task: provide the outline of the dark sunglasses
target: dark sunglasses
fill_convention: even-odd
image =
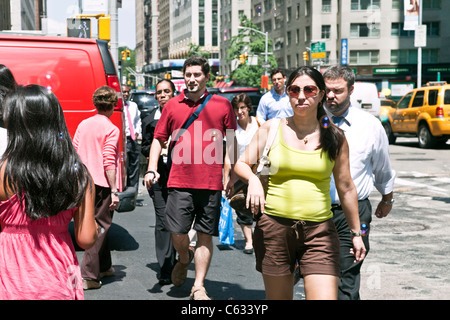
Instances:
[[[308,85],[302,88],[298,86],[294,85],[291,85],[287,87],[287,91],[289,96],[294,98],[298,98],[300,94],[301,90],[303,90],[305,98],[315,97],[318,93],[320,89],[316,86],[312,85]]]

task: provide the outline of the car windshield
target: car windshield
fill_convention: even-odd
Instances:
[[[145,93],[134,93],[133,95],[132,93],[131,101],[133,101],[138,105],[139,109],[153,107],[159,106],[157,101],[154,97],[153,95]]]

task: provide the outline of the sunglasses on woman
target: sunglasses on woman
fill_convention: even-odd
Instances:
[[[298,86],[294,85],[291,85],[287,87],[287,89],[288,95],[293,98],[298,98],[300,94],[300,93],[302,89],[305,97],[305,98],[309,98],[314,97],[318,94],[319,90],[320,89],[316,86],[312,85],[308,85],[302,88]]]

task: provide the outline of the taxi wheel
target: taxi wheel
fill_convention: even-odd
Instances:
[[[389,144],[395,144],[396,140],[396,138],[393,133],[392,130],[391,126],[389,122],[390,121],[383,121],[382,124],[388,138]]]
[[[419,143],[419,147],[422,148],[431,148],[435,146],[437,141],[435,137],[433,137],[427,125],[422,124],[419,128],[418,137]]]

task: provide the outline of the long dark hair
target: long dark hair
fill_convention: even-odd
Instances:
[[[38,85],[29,85],[25,87],[21,86],[6,96],[4,114],[5,124],[8,131],[8,144],[1,161],[0,167],[5,166],[5,173],[2,178],[5,191],[17,194],[20,203],[23,195],[26,214],[32,219],[53,216],[62,211],[79,206],[84,197],[85,189],[88,184],[92,186],[92,181],[87,169],[81,161],[74,147],[66,125],[63,112],[59,102],[54,94],[43,87]],[[8,192],[8,197],[12,196]]]
[[[323,106],[326,99],[326,94],[324,94],[323,99],[319,103],[317,111],[317,118],[320,123],[320,143],[317,149],[322,148],[323,151],[327,151],[330,159],[334,161],[339,153],[345,138],[343,131],[333,124],[331,120],[329,119]],[[306,75],[310,77],[316,84],[319,89],[325,93],[326,87],[324,79],[321,73],[312,67],[302,66],[291,73],[287,82],[286,87],[288,87],[298,76]]]

